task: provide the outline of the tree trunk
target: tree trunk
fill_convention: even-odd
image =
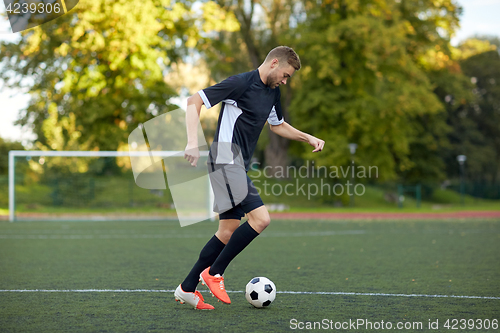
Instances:
[[[269,143],[265,150],[265,165],[272,168],[266,173],[274,176],[272,177],[279,177],[286,174],[285,171],[288,164],[288,154],[289,140],[277,135],[271,131],[268,126]],[[288,107],[291,101],[291,90],[289,86],[285,86],[282,90],[282,110],[285,121],[289,122]]]
[[[286,167],[288,164],[288,152],[289,140],[286,139],[275,134],[268,128],[269,136],[269,145],[266,147],[264,157],[265,155],[265,164],[271,168],[270,170],[266,171],[266,174],[271,175],[274,177],[283,177],[283,175],[286,175]]]

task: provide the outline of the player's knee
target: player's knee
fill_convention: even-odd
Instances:
[[[234,231],[233,229],[222,229],[217,231],[217,236],[221,242],[223,242],[224,244],[228,244],[227,243],[231,237]]]
[[[256,231],[260,233],[270,224],[271,220],[269,216],[265,216],[267,217],[262,217],[256,220],[254,224],[256,225],[257,229]]]
[[[265,227],[269,226],[269,225],[271,222],[271,220],[269,216],[268,216],[262,220],[262,225]]]

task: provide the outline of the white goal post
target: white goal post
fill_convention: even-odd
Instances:
[[[9,199],[9,221],[12,222],[16,221],[16,158],[22,158],[30,159],[33,157],[47,158],[48,157],[92,157],[97,158],[102,157],[107,158],[130,157],[149,157],[153,160],[153,157],[161,157],[163,158],[175,156],[177,157],[182,156],[184,152],[180,151],[136,151],[132,152],[124,151],[31,151],[13,150],[9,152],[9,168],[8,177]],[[208,180],[206,204],[204,208],[208,212],[212,212],[213,194]],[[200,156],[204,157],[208,156],[208,151],[200,151]]]

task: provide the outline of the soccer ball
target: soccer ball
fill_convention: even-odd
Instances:
[[[245,296],[247,301],[255,307],[260,308],[269,306],[274,300],[276,296],[276,289],[275,285],[272,281],[265,277],[254,277],[246,286]]]

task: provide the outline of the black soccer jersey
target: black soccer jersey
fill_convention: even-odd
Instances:
[[[236,146],[241,152],[245,168],[248,171],[254,150],[263,127],[267,121],[272,125],[279,125],[284,121],[282,116],[279,87],[272,89],[264,84],[261,79],[258,70],[232,76],[219,83],[198,92],[202,99],[205,106],[209,108],[221,102],[223,103],[219,116],[218,123],[213,143],[218,145],[221,149],[211,151],[210,162],[218,164],[234,164],[235,152],[234,147],[229,154],[223,152],[221,147]]]

